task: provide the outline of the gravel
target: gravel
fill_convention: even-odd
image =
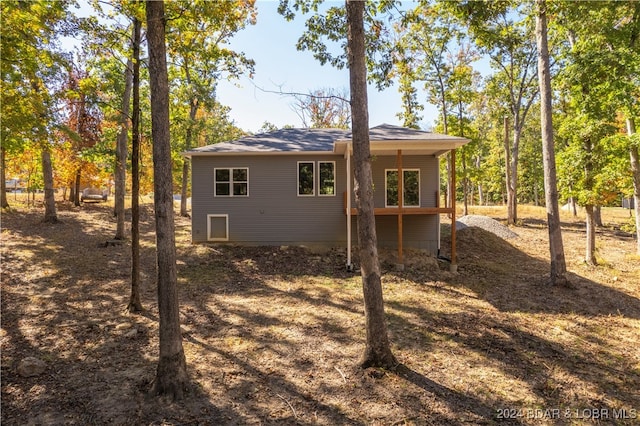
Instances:
[[[462,230],[468,227],[477,227],[492,233],[504,239],[517,238],[519,235],[511,230],[506,226],[491,218],[486,216],[476,215],[467,215],[459,218],[456,222],[456,230]]]

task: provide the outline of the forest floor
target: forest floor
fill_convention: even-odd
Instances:
[[[42,208],[17,207],[2,213],[1,421],[2,425],[254,425],[283,424],[362,425],[561,424],[639,424],[640,415],[640,263],[632,236],[619,227],[630,222],[628,210],[604,209],[605,226],[597,233],[599,267],[582,262],[585,232],[581,219],[563,215],[563,235],[572,288],[550,288],[547,235],[542,208],[520,207],[520,225],[510,228],[520,236],[506,241],[474,226],[458,231],[458,274],[449,273],[448,265],[418,252],[405,252],[406,270],[395,271],[391,254],[383,253],[383,287],[392,348],[400,364],[395,371],[357,368],[365,338],[360,275],[346,272],[344,249],[318,254],[296,247],[247,247],[190,244],[190,219],[176,218],[178,279],[183,342],[191,384],[185,400],[174,402],[146,396],[157,365],[158,333],[152,205],[143,205],[141,263],[143,315],[127,314],[130,283],[130,243],[104,247],[116,232],[110,204],[87,204],[78,208],[59,202],[59,224],[44,224]],[[23,378],[16,367],[29,356],[46,362],[46,369],[39,375]],[[504,208],[474,208],[470,212],[505,220]],[[443,224],[443,248],[448,247],[449,224]]]

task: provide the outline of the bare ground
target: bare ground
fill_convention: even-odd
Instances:
[[[566,253],[574,289],[549,287],[546,234],[540,210],[530,209],[519,227],[511,228],[521,236],[508,242],[475,227],[458,231],[459,274],[450,274],[447,264],[416,252],[406,254],[407,270],[395,272],[393,253],[383,253],[383,285],[393,350],[401,364],[395,372],[356,367],[363,350],[364,326],[360,277],[345,271],[345,254],[339,248],[321,256],[299,248],[257,248],[190,244],[189,220],[177,217],[178,269],[183,335],[191,386],[186,398],[179,402],[146,397],[157,363],[158,344],[152,211],[144,207],[142,252],[143,316],[125,312],[129,294],[130,245],[104,246],[116,230],[109,205],[86,205],[80,209],[59,204],[61,224],[42,224],[43,210],[20,208],[2,214],[2,320],[1,335],[2,425],[69,424],[178,425],[261,424],[385,425],[538,424],[639,424],[640,412],[640,258],[634,254],[634,239],[613,224],[598,234],[600,267],[582,264],[584,232],[581,223],[569,217],[563,224]],[[46,372],[34,377],[21,377],[15,369],[20,361],[31,355],[47,362]],[[502,218],[503,209],[476,209],[473,213]],[[443,248],[447,248],[448,225],[443,225]],[[611,223],[624,223],[624,217],[611,218]]]

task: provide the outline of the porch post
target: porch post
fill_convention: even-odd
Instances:
[[[398,269],[402,269],[403,261],[403,217],[402,213],[403,203],[403,172],[402,155],[402,151],[400,148],[397,152],[398,183],[398,227],[398,266],[397,264]]]
[[[456,247],[456,195],[455,197],[456,190],[455,167],[455,149],[452,148],[450,158],[451,163],[450,166],[450,173],[449,180],[451,183],[450,188],[450,204],[452,209],[451,218],[451,257],[450,272],[457,272]]]
[[[347,270],[351,271],[353,268],[351,259],[352,255],[351,250],[352,250],[351,243],[352,226],[351,213],[351,163],[350,159],[351,157],[350,148],[348,144],[345,152],[346,158],[347,178],[347,182],[346,186],[347,190],[346,204],[347,232]]]

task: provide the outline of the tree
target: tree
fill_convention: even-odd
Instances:
[[[293,5],[294,9],[305,13],[313,10],[316,14],[307,20],[307,30],[299,40],[297,46],[299,50],[308,49],[313,51],[316,58],[323,64],[328,62],[340,69],[347,64],[349,69],[352,134],[355,182],[354,189],[358,214],[358,237],[364,298],[366,333],[366,346],[360,365],[364,368],[375,366],[385,368],[393,368],[397,366],[397,362],[391,350],[387,330],[381,281],[381,277],[377,246],[373,197],[373,188],[369,134],[367,85],[367,65],[372,65],[374,54],[380,45],[383,23],[375,18],[376,11],[387,11],[393,2],[385,2],[368,10],[366,16],[370,31],[365,31],[365,5],[373,6],[360,0],[347,0],[345,9],[334,5],[322,14],[318,13],[318,1],[297,0]],[[343,51],[337,55],[332,55],[324,44],[323,37],[330,40],[342,42]],[[288,19],[293,19],[294,15],[287,0],[280,0],[279,12]]]
[[[608,162],[604,140],[625,127],[617,122],[618,112],[628,117],[636,116],[639,110],[640,91],[639,87],[640,59],[637,50],[640,31],[640,6],[637,2],[625,1],[620,2],[608,1],[583,3],[563,3],[557,8],[559,24],[556,28],[565,40],[561,58],[564,62],[561,72],[563,91],[569,95],[568,104],[571,115],[564,123],[565,134],[570,143],[565,155],[582,168],[582,174],[572,179],[578,184],[574,189],[587,214],[587,232],[585,260],[589,263],[595,263],[595,238],[594,221],[595,207],[602,204],[605,194],[602,183],[610,179],[604,172]],[[630,151],[632,163],[634,154]],[[629,144],[631,151],[634,145]]]
[[[301,120],[304,127],[317,128],[349,128],[351,120],[351,107],[346,90],[340,91],[329,88],[310,91],[308,95],[304,95],[294,94],[295,100],[291,107]]]
[[[443,2],[449,7],[467,24],[481,51],[489,55],[492,66],[499,71],[490,77],[489,85],[493,92],[500,95],[511,117],[511,143],[508,149],[509,158],[506,175],[506,187],[509,224],[515,224],[517,220],[518,169],[520,141],[528,113],[538,94],[536,51],[535,41],[532,35],[533,31],[526,13],[522,8],[527,6],[510,0],[502,1],[475,1],[466,0],[458,2]]]
[[[390,349],[384,310],[374,213],[373,190],[369,136],[367,86],[365,53],[364,2],[355,0],[346,0],[347,16],[347,36],[352,115],[352,137],[355,175],[355,184],[356,204],[358,208],[358,239],[361,256],[361,269],[365,309],[366,337],[366,347],[361,363],[362,368],[371,367],[395,368],[397,362]]]
[[[640,157],[639,153],[640,149],[640,139],[636,133],[635,122],[634,118],[628,118],[626,122],[627,124],[627,130],[630,142],[629,145],[629,150],[631,169],[633,178],[635,219],[636,233],[636,253],[640,255]]]
[[[400,36],[396,44],[396,49],[400,52],[396,66],[401,82],[400,88],[404,91],[410,90],[402,80],[410,77],[415,81],[423,82],[429,96],[428,100],[438,108],[444,134],[449,134],[449,114],[451,109],[450,100],[446,97],[449,90],[449,80],[452,76],[454,64],[450,62],[457,56],[452,50],[455,44],[459,46],[462,38],[462,33],[451,15],[447,10],[436,5],[426,4],[421,4],[413,10],[408,11],[400,25],[396,26]],[[410,110],[415,109],[410,103],[404,102],[405,115],[409,116],[413,115]]]
[[[140,119],[141,115],[140,100],[140,66],[141,22],[137,17],[133,17],[132,60],[132,96],[132,154],[131,158],[132,170],[132,210],[131,237],[132,241],[131,248],[132,258],[131,281],[131,287],[130,300],[126,309],[131,312],[139,312],[143,310],[140,298],[140,227],[139,223],[140,213],[139,203],[140,189]]]
[[[2,119],[1,133],[2,147],[7,155],[20,152],[28,141],[38,142],[42,150],[42,162],[45,185],[45,222],[57,222],[53,185],[53,167],[51,163],[51,147],[49,138],[60,125],[60,120],[54,107],[57,94],[55,82],[60,81],[59,71],[65,68],[65,57],[55,48],[54,41],[58,36],[69,34],[69,28],[60,24],[73,18],[67,11],[70,1],[61,1],[52,3],[45,1],[33,1],[29,2],[0,2],[0,12],[3,21],[2,48],[0,67],[3,100],[0,104]],[[6,169],[2,167],[0,171],[3,175]],[[6,181],[6,176],[2,175],[0,179]]]
[[[177,145],[181,151],[191,149],[197,136],[196,132],[202,115],[198,114],[201,110],[212,111],[216,110],[215,92],[218,80],[224,76],[236,78],[246,71],[253,72],[254,61],[247,59],[243,53],[237,53],[227,48],[230,38],[249,23],[255,23],[255,11],[253,2],[239,1],[206,1],[202,2],[184,1],[168,2],[168,14],[180,17],[168,21],[169,29],[167,35],[169,48],[168,52],[173,66],[171,72],[172,81],[176,86],[172,93],[178,99],[177,103],[186,105],[186,116],[172,118],[174,123],[176,119],[186,124],[174,127],[175,138],[185,142]],[[182,179],[180,215],[187,216],[187,202],[189,175],[189,161],[182,159]]]
[[[177,288],[175,229],[173,208],[170,135],[169,124],[169,90],[165,42],[165,14],[163,1],[148,1],[146,5],[147,37],[148,41],[151,96],[154,184],[154,203],[156,226],[157,276],[160,344],[158,367],[151,391],[152,395],[167,395],[175,399],[181,399],[188,381],[185,356],[182,344],[179,316],[179,306]]]
[[[95,80],[89,74],[86,70],[80,68],[80,65],[72,64],[68,74],[67,81],[64,87],[65,93],[65,107],[66,117],[65,122],[66,138],[69,142],[74,170],[71,185],[74,205],[80,206],[80,186],[83,173],[88,167],[90,162],[87,156],[100,140],[102,133],[102,113],[98,106]]]
[[[0,208],[4,209],[9,207],[9,205],[6,194],[6,151],[4,146],[0,146],[0,169],[1,167],[0,178],[2,179],[0,182]]]
[[[114,239],[118,240],[122,240],[126,239],[125,230],[125,206],[127,155],[128,151],[129,116],[132,85],[133,83],[133,63],[129,59],[126,64],[124,73],[125,87],[123,92],[119,128],[116,145],[116,160],[114,176],[115,186],[114,207],[114,211],[116,218],[116,233]]]
[[[546,0],[537,0],[536,29],[536,38],[538,54],[538,72],[541,100],[541,130],[542,140],[545,193],[545,201],[547,213],[547,222],[549,238],[550,261],[550,284],[555,285],[567,285],[565,256],[560,224],[560,213],[558,203],[558,196],[556,176],[555,151],[553,135],[552,108],[552,96],[550,72],[550,65],[547,36]]]

